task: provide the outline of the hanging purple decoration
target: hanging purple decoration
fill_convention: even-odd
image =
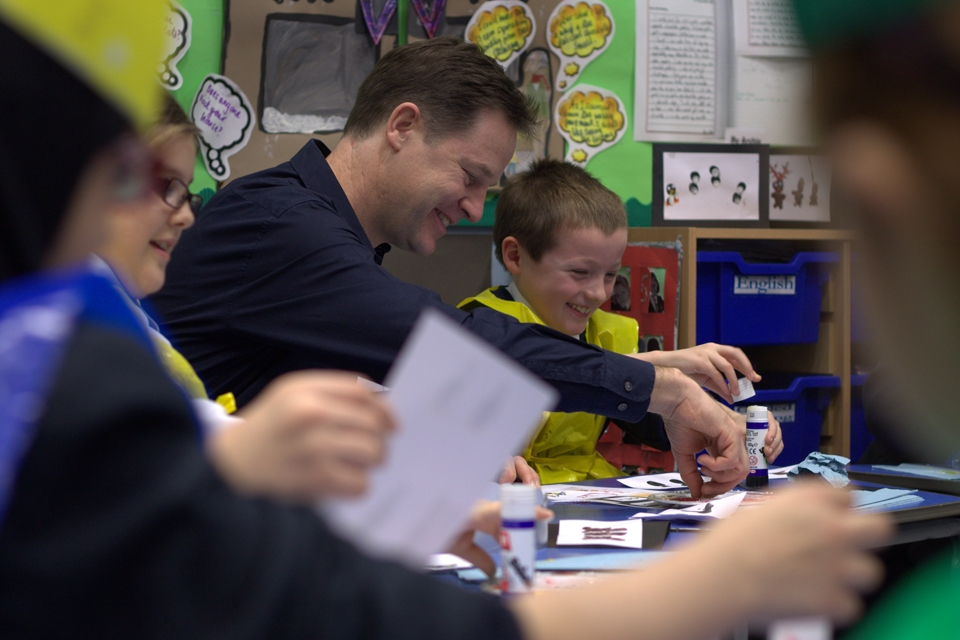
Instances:
[[[391,18],[397,7],[397,0],[387,0],[387,1],[378,18],[374,19],[374,13],[373,0],[359,0],[364,19],[374,43],[378,44],[388,25]]]
[[[446,0],[414,0],[410,0],[414,7],[427,34],[428,38],[434,37],[443,15]]]

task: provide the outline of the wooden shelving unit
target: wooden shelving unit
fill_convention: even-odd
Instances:
[[[629,242],[673,242],[679,239],[683,248],[683,257],[680,277],[681,281],[678,346],[682,348],[696,345],[697,242],[704,239],[792,241],[811,251],[832,251],[840,256],[839,262],[831,265],[830,279],[824,289],[818,342],[811,344],[744,348],[758,372],[788,371],[834,375],[840,378],[840,387],[834,393],[826,413],[822,429],[820,450],[825,453],[848,456],[850,451],[851,375],[852,366],[851,345],[851,257],[855,234],[849,231],[818,229],[754,229],[675,227],[630,228]]]

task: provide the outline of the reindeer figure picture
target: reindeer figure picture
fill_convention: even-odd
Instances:
[[[799,207],[803,205],[804,189],[805,184],[802,176],[797,183],[797,189],[792,192],[795,198],[794,203],[794,207]]]
[[[819,185],[814,174],[814,169],[813,162],[812,158],[808,157],[808,160],[810,164],[812,184],[810,197],[809,198],[809,206],[818,206],[818,195]]]
[[[789,168],[789,162],[784,162],[782,169],[778,169],[776,162],[769,167],[775,179],[773,183],[773,192],[771,195],[774,201],[774,208],[783,209],[783,205],[786,195],[783,191],[784,187],[784,178],[790,173]]]

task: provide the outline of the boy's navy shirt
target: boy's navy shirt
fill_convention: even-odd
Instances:
[[[496,347],[559,390],[562,398],[556,411],[584,411],[635,422],[646,412],[655,377],[653,365],[587,345],[544,326],[521,323],[492,309],[478,309],[468,313],[443,303],[435,292],[398,280],[380,265],[385,246],[373,248],[325,157],[330,151],[319,141],[311,140],[287,163],[237,179],[216,194],[200,213],[195,225],[183,235],[167,271],[165,288],[151,298],[178,349],[193,365],[212,397],[232,391],[242,407],[270,381],[285,372],[307,368],[340,369],[363,373],[381,382],[422,310],[434,306]]]

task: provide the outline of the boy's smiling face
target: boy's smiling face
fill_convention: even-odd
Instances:
[[[555,247],[545,253],[539,261],[534,261],[522,246],[511,236],[504,239],[502,248],[505,265],[512,274],[517,287],[537,315],[546,325],[567,335],[578,336],[585,330],[589,318],[596,309],[611,296],[617,273],[621,266],[622,257],[627,244],[627,229],[623,228],[608,234],[597,228],[566,229],[559,232]]]

